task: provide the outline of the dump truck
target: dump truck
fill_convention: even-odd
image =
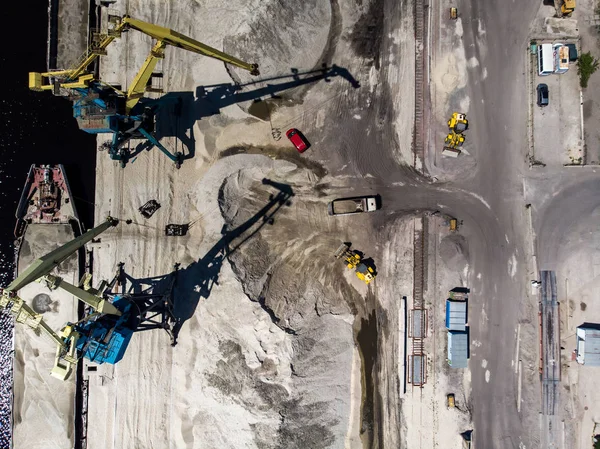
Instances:
[[[346,215],[359,213],[376,211],[379,207],[378,196],[361,196],[363,197],[344,198],[332,200],[328,205],[328,215]]]

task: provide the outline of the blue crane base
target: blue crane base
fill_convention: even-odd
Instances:
[[[81,336],[77,343],[77,351],[84,357],[90,361],[99,364],[105,363],[114,364],[120,361],[123,357],[133,334],[137,326],[138,319],[132,312],[133,303],[125,297],[116,297],[112,304],[123,313],[120,317],[112,315],[105,315],[94,321],[88,321],[76,327]]]

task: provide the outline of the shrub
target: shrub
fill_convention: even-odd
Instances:
[[[578,74],[580,78],[580,86],[583,88],[587,88],[588,82],[591,75],[597,70],[599,65],[599,61],[592,56],[589,52],[580,54],[578,62]]]

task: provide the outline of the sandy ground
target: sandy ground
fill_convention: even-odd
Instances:
[[[406,329],[404,327],[405,317],[404,296],[412,297],[413,259],[413,218],[404,218],[391,223],[387,231],[388,235],[382,236],[383,246],[381,265],[385,267],[376,279],[379,304],[379,313],[386,318],[380,329],[381,333],[378,376],[382,407],[381,416],[383,439],[380,443],[382,447],[401,447],[404,443],[405,426],[410,424],[404,415],[404,407],[402,399],[406,381],[404,374],[406,357],[404,346]]]
[[[396,163],[410,161],[414,106],[414,56],[412,3],[375,1],[358,4],[320,0],[233,2],[224,9],[221,1],[196,2],[129,1],[112,4],[123,14],[166,26],[261,66],[259,82],[241,70],[179,49],[168,48],[157,69],[164,74],[163,87],[171,96],[184,99],[180,118],[159,117],[158,134],[166,148],[191,156],[179,170],[157,150],[141,153],[123,170],[104,153],[97,154],[96,223],[110,214],[122,220],[120,226],[104,233],[94,245],[94,279],[111,279],[121,262],[129,280],[136,284],[160,285],[179,263],[174,310],[182,322],[177,346],[171,347],[167,332],[156,330],[134,335],[124,359],[114,366],[83,365],[89,384],[87,448],[305,448],[309,447],[362,448],[383,435],[396,445],[402,419],[398,407],[401,362],[401,297],[411,291],[411,223],[397,222],[385,245],[376,243],[372,216],[329,218],[325,203],[348,190],[345,160],[355,157],[368,174],[398,170]],[[127,87],[148,53],[152,41],[133,30],[114,43],[101,63],[101,79]],[[381,276],[381,303],[378,280],[369,289],[331,255],[343,240],[377,260],[405,255]],[[290,127],[299,127],[315,146],[301,158],[282,134]],[[366,157],[365,146],[379,145],[387,135],[394,141],[391,160]],[[167,223],[194,223],[186,237],[165,237]],[[136,209],[150,199],[156,199],[163,205],[149,221],[141,217]],[[355,120],[368,120],[367,133],[339,135],[342,124],[350,131]],[[380,422],[386,433],[373,427]],[[376,355],[386,356],[376,365]]]
[[[14,393],[13,406],[13,447],[47,448],[52,447],[72,447],[74,443],[75,372],[66,383],[49,376],[54,364],[56,346],[52,340],[44,334],[36,335],[34,331],[21,325],[15,325]],[[60,330],[68,321],[73,322],[77,320],[77,299],[61,290],[50,291],[42,284],[35,282],[21,289],[18,294],[35,310],[42,313],[45,320],[54,331]],[[56,242],[56,247],[73,239],[73,232],[70,225],[31,224],[28,229],[20,251],[18,271],[22,272],[30,263],[53,249],[47,246],[48,241]],[[71,283],[78,284],[78,273],[77,254],[63,262],[53,273]]]
[[[269,193],[277,193],[276,188],[265,189],[255,198],[246,190],[266,176],[290,179],[295,166],[260,156],[235,156],[221,160],[200,179],[185,175],[186,165],[178,172],[158,153],[150,165],[159,165],[172,175],[154,178],[159,187],[171,178],[171,199],[158,195],[163,206],[153,218],[155,226],[123,225],[112,234],[106,233],[96,250],[96,273],[107,278],[119,261],[125,262],[126,273],[136,279],[170,273],[175,262],[181,263],[176,293],[180,313],[186,318],[176,348],[171,348],[166,334],[159,331],[136,335],[125,358],[114,369],[100,370],[90,376],[89,447],[269,447],[283,444],[287,447],[303,447],[309,441],[328,441],[335,448],[345,438],[349,417],[351,374],[355,355],[352,342],[352,318],[347,304],[335,304],[333,291],[318,292],[324,287],[299,280],[296,285],[309,285],[305,291],[285,291],[280,284],[283,275],[302,276],[296,267],[285,262],[295,260],[295,251],[311,252],[304,242],[315,238],[309,234],[294,241],[287,238],[282,241],[291,249],[278,255],[269,250],[269,242],[284,237],[286,221],[306,218],[306,205],[294,199],[290,209],[281,211],[282,218],[274,217],[275,222],[251,237],[242,234],[239,248],[224,261],[210,249],[219,244],[222,226],[228,222],[220,218],[220,208],[232,227],[244,223],[269,201]],[[140,180],[133,173],[151,168],[138,163],[121,180],[122,171],[104,158],[98,159],[103,179],[117,178],[106,183],[97,196],[105,206],[98,211],[98,218],[108,213],[141,221],[127,203],[144,201],[134,187]],[[200,216],[201,220],[191,229],[189,237],[170,239],[160,235],[167,222],[188,222]],[[114,418],[101,427],[106,409],[115,410]],[[108,199],[117,197],[123,205],[118,209]],[[139,244],[139,232],[148,234],[143,245]],[[273,323],[270,312],[277,316],[280,328]],[[301,169],[296,176],[304,177],[308,174]],[[242,208],[244,196],[251,203]],[[289,445],[281,441],[285,438],[291,438]],[[207,260],[206,252],[215,256]]]
[[[467,131],[465,143],[461,148],[462,154],[457,158],[448,157],[441,154],[444,144],[444,140],[448,132],[447,122],[453,112],[466,113],[469,120],[470,99],[467,89],[467,85],[480,77],[484,79],[488,75],[475,57],[467,62],[463,38],[463,23],[460,17],[454,21],[449,21],[447,16],[450,6],[449,2],[443,2],[434,9],[431,15],[430,72],[430,89],[431,115],[428,130],[428,158],[427,165],[431,175],[441,180],[455,179],[471,172],[476,165],[477,150],[472,146]],[[481,29],[479,40],[485,41],[485,30]]]
[[[600,410],[597,405],[600,396],[598,390],[597,368],[578,364],[571,356],[576,347],[575,334],[576,328],[584,323],[600,323],[599,303],[595,292],[599,286],[600,266],[600,259],[597,254],[600,249],[600,238],[595,231],[594,222],[600,212],[596,210],[589,218],[578,224],[566,237],[566,258],[557,273],[557,281],[561,303],[561,346],[565,347],[562,353],[562,403],[567,424],[566,429],[566,438],[575,440],[573,447],[583,448],[590,447],[596,425],[600,420]]]

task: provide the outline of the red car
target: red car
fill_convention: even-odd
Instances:
[[[286,135],[288,138],[294,145],[298,151],[298,152],[302,153],[310,147],[310,143],[306,139],[301,132],[294,128],[287,130]]]

